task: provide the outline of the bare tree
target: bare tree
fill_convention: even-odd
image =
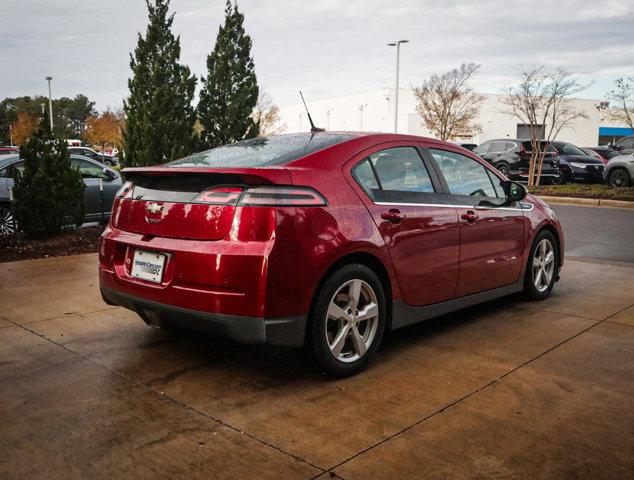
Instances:
[[[605,98],[605,102],[602,102],[596,107],[600,110],[606,111],[611,120],[627,125],[629,128],[634,129],[634,77],[620,77],[614,81],[614,88],[606,93]]]
[[[484,96],[475,93],[468,85],[468,81],[477,73],[480,65],[471,63],[463,64],[459,67],[441,75],[433,75],[422,83],[421,87],[414,87],[412,90],[418,101],[416,109],[423,121],[423,125],[431,132],[442,140],[452,140],[458,138],[467,138],[482,132],[481,128],[476,122]]]
[[[279,107],[274,104],[271,96],[263,89],[261,89],[253,116],[254,120],[259,127],[259,136],[264,136],[282,133],[286,130],[286,125],[280,123]]]
[[[530,159],[528,182],[529,186],[539,185],[545,155],[551,144],[566,127],[567,129],[574,120],[588,117],[585,113],[576,109],[570,97],[588,87],[579,82],[579,78],[560,68],[551,71],[542,66],[518,69],[518,84],[507,88],[502,103],[506,105],[508,113],[513,115],[529,127],[532,150]]]

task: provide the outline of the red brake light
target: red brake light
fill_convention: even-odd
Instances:
[[[327,201],[320,193],[313,189],[308,187],[290,187],[262,186],[260,187],[251,187],[244,191],[239,201],[239,205],[261,206],[322,206],[327,205]]]
[[[216,205],[235,205],[243,192],[243,187],[239,186],[216,186],[204,191],[195,198],[194,201],[201,203]]]
[[[130,181],[126,181],[123,185],[119,190],[116,195],[117,198],[132,198],[133,191],[134,189],[134,184]]]

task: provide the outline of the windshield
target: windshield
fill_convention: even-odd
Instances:
[[[256,138],[242,141],[204,151],[167,163],[166,167],[184,167],[245,168],[261,167],[282,165],[317,151],[352,138],[351,134],[318,133],[314,134],[304,133],[298,133]]]

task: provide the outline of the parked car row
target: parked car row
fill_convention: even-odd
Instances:
[[[105,222],[109,219],[113,201],[117,191],[122,187],[121,174],[88,157],[73,154],[70,161],[80,172],[85,183],[84,196],[85,222]],[[11,190],[14,184],[14,180],[18,174],[22,173],[24,169],[24,160],[15,155],[5,155],[0,157],[0,235],[16,232],[16,224],[11,213],[11,204],[13,200]]]
[[[633,135],[631,149],[628,142],[631,137],[626,137],[614,146],[580,148],[568,142],[558,141],[551,142],[546,149],[541,175],[541,183],[562,184],[573,182],[596,183],[605,182],[612,186],[631,186],[634,178],[634,137]],[[532,152],[532,144],[530,140],[504,138],[489,140],[472,149],[474,153],[488,162],[511,180],[526,181],[529,175],[529,164]]]

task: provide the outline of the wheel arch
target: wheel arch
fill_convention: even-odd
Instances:
[[[334,272],[345,265],[354,264],[361,264],[371,269],[378,277],[384,290],[386,301],[386,331],[391,330],[392,320],[392,298],[393,292],[392,283],[389,272],[383,262],[375,255],[371,253],[363,251],[358,251],[346,254],[338,258],[329,266],[321,277],[316,287],[313,292],[310,305],[309,315],[312,314],[321,287]]]

